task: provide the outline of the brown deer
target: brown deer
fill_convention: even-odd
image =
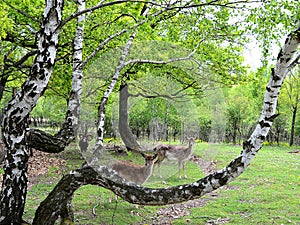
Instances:
[[[181,179],[180,170],[181,166],[182,167],[184,174],[184,178],[187,178],[185,167],[185,163],[188,159],[190,156],[192,151],[192,147],[195,143],[195,139],[194,138],[190,138],[188,147],[184,146],[180,146],[163,144],[159,145],[154,148],[154,151],[158,154],[158,158],[155,164],[157,164],[159,177],[160,176],[162,178],[160,171],[160,166],[164,159],[173,160],[179,161],[178,162],[178,178]]]
[[[116,162],[111,165],[111,168],[121,177],[135,184],[140,185],[146,182],[150,177],[152,175],[154,164],[157,159],[158,154],[150,155],[142,153],[141,154],[145,160],[145,164],[142,166],[130,164],[126,162],[120,161]],[[111,195],[109,201],[111,202]],[[115,198],[116,200],[116,195]]]

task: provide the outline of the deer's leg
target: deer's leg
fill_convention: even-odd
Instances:
[[[160,169],[160,164],[159,162],[157,168],[158,166],[158,174],[161,179],[162,177]]]
[[[180,161],[178,161],[178,178],[181,179],[180,170],[182,162]]]
[[[112,192],[110,191],[109,203],[113,202],[112,201]]]
[[[184,173],[184,178],[187,179],[187,177],[185,167],[185,161],[182,162],[182,166]]]
[[[112,203],[112,195],[114,195],[114,200],[117,202],[118,202],[118,196],[115,194],[112,193],[114,192],[110,191],[110,194],[109,203]]]

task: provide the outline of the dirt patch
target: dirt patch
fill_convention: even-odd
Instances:
[[[195,155],[192,155],[192,156],[189,160],[197,164],[206,175],[210,174],[216,171],[216,162],[214,161],[206,161],[202,159],[202,158]]]
[[[57,167],[56,171],[55,169],[54,171],[59,174],[60,173],[62,168],[64,168],[65,162],[66,161],[60,158],[54,156],[56,155],[33,150],[33,155],[29,158],[28,167],[28,189],[30,189],[37,181],[40,176],[48,173],[49,169],[52,167]],[[3,174],[0,174],[0,186],[2,186],[3,176]],[[2,168],[3,166],[3,162],[0,166]]]

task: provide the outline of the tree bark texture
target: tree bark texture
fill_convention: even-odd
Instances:
[[[31,69],[29,77],[22,87],[21,91],[10,101],[7,107],[4,111],[2,126],[3,139],[5,146],[6,153],[5,157],[4,174],[0,202],[0,224],[21,224],[27,192],[27,171],[29,154],[27,142],[28,134],[28,127],[27,120],[29,115],[39,98],[45,90],[52,72],[54,65],[58,42],[58,37],[60,32],[58,28],[60,24],[62,16],[63,0],[47,0],[45,6],[39,39],[38,52],[33,65]]]
[[[129,96],[128,89],[128,84],[124,82],[120,85],[119,96],[119,132],[122,139],[126,147],[129,151],[141,151],[141,147],[140,146],[137,142],[129,126],[128,115],[128,100]]]
[[[69,124],[70,131],[71,131],[67,137],[64,137],[64,139],[71,141],[75,137],[77,137],[79,121],[80,109],[80,105],[82,93],[82,87],[83,71],[84,67],[82,63],[82,53],[83,45],[84,29],[85,13],[77,17],[77,24],[74,39],[73,46],[74,44],[73,51],[73,58],[72,81],[72,90],[70,94],[68,105],[68,111],[66,115],[65,125]],[[63,224],[67,223],[67,221],[74,221],[74,215],[72,209],[72,199],[73,195],[72,195],[61,205],[60,216]],[[77,11],[80,12],[84,10],[86,4],[85,0],[77,0]]]
[[[130,37],[125,46],[116,68],[113,76],[109,85],[105,91],[103,96],[101,99],[98,109],[97,133],[97,136],[96,145],[92,161],[91,160],[92,165],[99,161],[98,160],[100,156],[103,145],[104,125],[105,121],[106,105],[109,97],[115,87],[116,84],[119,78],[120,73],[121,71],[124,67],[126,57],[128,54],[133,41],[136,35],[135,31]]]
[[[276,66],[272,71],[272,75],[269,80],[266,90],[262,113],[256,128],[248,140],[244,142],[241,154],[224,168],[209,175],[190,184],[186,184],[174,187],[162,188],[148,188],[134,185],[123,180],[118,180],[114,177],[118,176],[105,167],[87,167],[79,169],[65,176],[61,180],[47,198],[40,206],[37,211],[36,216],[41,222],[41,218],[47,219],[51,215],[56,213],[60,206],[74,191],[82,185],[89,184],[95,184],[109,189],[127,201],[135,204],[148,205],[161,205],[177,203],[198,198],[230,182],[239,176],[247,167],[260,149],[272,125],[273,121],[277,116],[276,111],[278,95],[284,79],[289,71],[291,62],[300,42],[300,30],[298,26],[297,30],[289,34],[278,56]]]
[[[84,32],[84,28],[85,14],[81,14],[83,15],[78,16],[76,29],[73,46],[73,67],[72,86],[72,90],[70,96],[68,109],[72,112],[70,119],[72,120],[72,124],[74,129],[75,135],[77,135],[78,121],[80,113],[80,102],[82,94],[82,84],[83,72],[82,55],[83,44]],[[78,7],[77,11],[80,12],[84,10],[85,10],[85,0],[78,0],[77,3]]]

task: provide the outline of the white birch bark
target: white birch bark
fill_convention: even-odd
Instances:
[[[106,106],[108,99],[114,88],[118,80],[121,70],[125,67],[126,63],[126,57],[128,54],[133,41],[136,35],[136,31],[134,31],[134,32],[130,37],[125,46],[116,68],[113,76],[111,80],[111,82],[107,88],[100,102],[98,109],[98,113],[97,132],[97,136],[95,149],[92,160],[89,160],[90,164],[90,165],[94,165],[97,163],[103,149],[103,142],[104,128],[105,118]],[[148,5],[142,13],[141,11],[141,16],[146,16],[152,6],[150,5],[149,6]]]
[[[104,124],[105,120],[106,106],[108,99],[114,88],[118,80],[121,71],[124,67],[125,61],[128,54],[133,41],[136,35],[135,31],[130,37],[125,46],[121,56],[120,57],[118,64],[114,72],[114,74],[109,85],[104,93],[103,97],[101,99],[98,109],[97,135],[95,149],[92,160],[87,160],[89,161],[91,165],[95,165],[98,162],[103,146]]]
[[[38,52],[33,65],[31,69],[29,77],[22,87],[21,91],[10,101],[4,112],[2,127],[3,139],[5,144],[6,150],[4,173],[0,202],[0,224],[21,224],[27,192],[27,172],[29,152],[26,142],[27,135],[26,134],[28,128],[27,119],[34,106],[39,98],[45,90],[53,69],[57,50],[58,38],[60,31],[59,27],[62,17],[63,0],[47,0],[44,11],[42,25],[39,38],[38,48]]]
[[[77,134],[78,122],[79,117],[80,113],[80,104],[82,93],[82,83],[83,73],[82,56],[83,42],[84,34],[84,30],[85,14],[80,14],[82,15],[78,16],[77,21],[76,31],[74,39],[73,60],[73,67],[72,86],[72,90],[69,101],[68,106],[68,108],[71,113],[70,118],[72,122],[72,127],[73,125],[75,135]],[[78,0],[77,2],[78,8],[78,12],[85,10],[85,0]]]

